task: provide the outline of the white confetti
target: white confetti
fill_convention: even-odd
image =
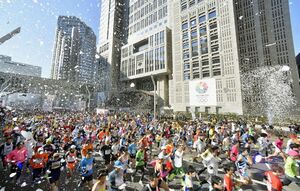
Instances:
[[[8,176],[11,178],[15,176],[16,174],[17,173],[12,173]]]
[[[25,187],[27,184],[28,183],[24,182],[21,184],[21,187]]]
[[[264,46],[268,47],[276,45],[276,43],[275,41],[274,43],[271,43]]]

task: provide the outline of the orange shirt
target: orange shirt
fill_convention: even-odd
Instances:
[[[98,133],[98,138],[99,140],[103,140],[103,138],[106,134],[107,136],[107,132],[102,131]]]
[[[266,176],[268,181],[267,185],[268,191],[272,191],[274,189],[278,191],[282,191],[283,186],[281,181],[280,178],[271,171],[266,171],[264,175]]]
[[[40,168],[44,168],[46,163],[47,163],[48,159],[48,154],[46,153],[38,153],[34,155],[33,155],[29,162],[32,168],[35,169]]]
[[[166,147],[166,153],[168,154],[172,154],[174,149],[174,146],[170,144],[167,144]]]
[[[234,187],[234,184],[231,177],[225,174],[224,179],[225,190],[228,191],[232,191]]]
[[[93,145],[91,144],[85,144],[82,149],[82,154],[85,158],[86,157],[87,151],[90,150],[94,150]]]

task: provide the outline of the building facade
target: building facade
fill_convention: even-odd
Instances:
[[[102,1],[100,40],[100,54],[105,61],[110,64],[109,70],[110,80],[117,79],[115,83],[122,83],[126,89],[132,82],[138,90],[154,91],[151,75],[157,88],[156,94],[163,100],[161,107],[168,107],[175,111],[187,111],[193,109],[200,112],[219,113],[232,113],[243,114],[248,112],[248,102],[255,103],[257,98],[249,99],[243,92],[243,85],[242,78],[245,73],[264,66],[281,66],[288,65],[291,70],[286,75],[290,77],[294,95],[299,99],[298,75],[293,57],[294,53],[288,4],[288,0],[173,0],[129,0],[128,4],[120,3],[123,7],[122,12],[116,5],[116,1]],[[216,83],[216,104],[197,107],[190,105],[190,95],[189,85],[190,81],[213,78]],[[123,14],[121,21],[122,25],[115,26],[115,21],[120,19],[120,14]],[[119,36],[120,28],[124,29],[122,32],[123,36]]]
[[[183,111],[192,109],[193,106],[189,104],[189,81],[199,79],[214,78],[216,82],[216,88],[217,106],[196,107],[194,111],[202,112],[219,113],[230,112],[242,114],[242,108],[241,85],[238,56],[237,37],[235,25],[233,0],[204,0],[200,1],[190,0],[185,0],[181,1],[177,0],[174,7],[173,48],[173,76],[170,100],[175,111]]]
[[[96,37],[92,29],[79,19],[75,17],[69,16],[59,16],[58,22],[53,53],[52,64],[51,79],[60,79],[77,82],[82,82],[91,83],[95,81],[95,64],[96,42]]]
[[[293,93],[299,104],[300,98],[300,89],[298,81],[299,77],[297,72],[297,68],[294,57],[294,50],[289,8],[289,0],[254,0],[250,1],[238,0],[234,0],[236,20],[236,24],[238,43],[240,69],[242,73],[257,69],[259,67],[266,67],[289,66],[290,70],[285,74],[288,76]],[[244,111],[247,112],[251,110],[250,103],[255,103],[263,90],[259,90],[259,83],[253,89],[253,94],[247,94],[244,90],[243,101]]]
[[[300,86],[300,53],[298,53],[298,55],[296,57],[296,62],[298,69],[299,80],[298,81]]]
[[[99,65],[100,69],[106,69],[100,72],[100,75],[106,73],[107,77],[103,76],[101,78],[101,83],[107,84],[103,90],[107,96],[111,96],[108,94],[113,94],[118,91],[119,84],[120,68],[120,64],[121,46],[126,43],[127,38],[128,14],[128,1],[124,0],[101,0],[101,6],[100,25],[98,51],[99,57]]]
[[[172,34],[171,30],[172,26],[171,13],[173,5],[173,1],[161,0],[152,0],[148,1],[138,0],[132,0],[129,4],[128,42],[121,49],[120,79],[125,85],[129,87],[129,84],[134,83],[137,89],[151,91],[155,89],[151,77],[153,76],[157,94],[163,101],[160,106],[169,106],[169,81],[172,70]]]
[[[42,68],[38,66],[35,66],[27,64],[16,62],[12,61],[12,58],[8,56],[2,55],[0,55],[0,72],[16,74],[22,75],[29,76],[41,77]]]

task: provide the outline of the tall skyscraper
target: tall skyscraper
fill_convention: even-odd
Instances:
[[[296,62],[298,69],[298,73],[299,75],[300,76],[300,53],[298,53],[298,55],[296,57]],[[300,86],[300,78],[299,76],[299,79],[298,81]]]
[[[183,111],[191,109],[189,92],[189,82],[192,80],[214,78],[216,83],[216,96],[217,106],[211,106],[209,105],[195,108],[196,111],[201,112],[224,113],[224,112],[243,113],[242,109],[241,84],[239,66],[237,40],[237,36],[235,27],[234,10],[233,0],[204,0],[200,1],[190,0],[175,0],[174,8],[173,43],[173,70],[172,91],[171,104],[175,111]]]
[[[163,106],[169,104],[169,78],[171,74],[172,66],[172,48],[171,17],[169,17],[172,7],[173,1],[161,0],[151,0],[147,1],[133,0],[129,4],[129,11],[128,40],[127,44],[122,47],[121,59],[120,80],[123,82],[129,82],[125,85],[129,87],[129,83],[134,83],[138,89],[153,91],[154,87],[150,76],[154,76],[154,80],[157,88],[157,94],[163,101]]]
[[[289,66],[290,69],[287,73],[293,92],[299,102],[300,100],[300,89],[298,81],[299,77],[297,72],[297,68],[294,57],[295,53],[294,50],[291,26],[289,8],[289,0],[234,0],[238,45],[241,74],[259,67],[270,66]],[[258,84],[254,89],[253,94],[248,94],[243,96],[244,104],[244,111],[253,110],[247,107],[249,102],[255,103],[263,90],[261,90]]]
[[[75,17],[71,16],[59,16],[53,53],[52,64],[51,79],[62,79],[70,81],[79,82],[84,82],[89,83],[94,82],[95,76],[95,64],[96,42],[96,37],[92,29],[79,19]]]
[[[126,87],[133,82],[136,88],[149,91],[154,90],[150,76],[154,77],[158,95],[163,101],[162,106],[168,106],[175,111],[183,111],[190,110],[193,106],[196,111],[216,113],[224,113],[229,112],[241,114],[247,112],[247,105],[243,91],[242,76],[247,72],[262,66],[269,66],[288,65],[290,69],[289,77],[293,78],[292,86],[295,94],[299,99],[299,86],[296,79],[295,64],[293,57],[294,52],[289,14],[288,0],[131,0],[126,4],[118,2],[113,1],[102,1],[100,40],[100,54],[110,65],[110,79],[117,79]],[[214,79],[216,87],[216,104],[210,105],[196,106],[190,105],[190,82],[199,80]],[[122,25],[115,26],[116,21],[121,21]],[[115,4],[123,6],[122,11]],[[124,29],[120,35],[120,28]],[[257,101],[253,98],[252,102]]]
[[[108,85],[102,90],[107,94],[116,92],[118,89],[120,70],[120,60],[121,46],[125,43],[127,38],[128,9],[128,1],[124,0],[102,0],[101,3],[100,27],[99,38],[99,47],[98,52],[100,57],[99,62],[100,67],[109,70],[105,71],[109,77],[102,76],[101,79],[106,80],[100,82]]]

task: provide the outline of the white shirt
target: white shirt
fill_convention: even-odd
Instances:
[[[175,167],[180,168],[182,167],[183,153],[183,151],[178,151],[178,149],[175,153],[174,163]]]
[[[203,164],[207,167],[207,172],[210,174],[217,175],[218,169],[218,167],[220,160],[219,158],[212,155],[213,154],[208,154],[208,156],[203,160]]]
[[[112,144],[112,154],[115,155],[118,153],[119,145],[118,144],[114,144],[113,146]]]

